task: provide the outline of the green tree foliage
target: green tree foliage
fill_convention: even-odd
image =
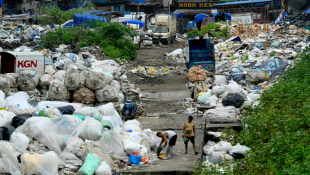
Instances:
[[[108,56],[112,58],[119,58],[125,59],[129,61],[135,60],[137,53],[137,49],[136,45],[132,41],[132,29],[117,23],[104,23],[100,21],[92,22],[92,28],[78,27],[80,28],[58,28],[54,30],[49,32],[41,38],[41,42],[42,46],[46,48],[52,49],[56,48],[61,44],[65,44],[67,45],[77,43],[80,47],[91,46],[100,46],[103,52]]]
[[[82,8],[65,11],[60,10],[58,7],[52,8],[51,9],[47,7],[42,7],[41,9],[44,15],[42,15],[38,16],[38,20],[40,24],[45,25],[49,25],[56,24],[60,25],[64,23],[69,20],[72,20],[75,13],[81,14],[85,14],[86,13]]]
[[[230,31],[228,27],[224,27],[224,29],[220,30],[220,25],[216,25],[218,22],[217,23],[213,22],[211,22],[209,23],[199,31],[198,29],[195,29],[187,33],[188,38],[189,37],[193,36],[202,35],[207,32],[209,32],[215,37],[230,37]],[[220,23],[224,24],[226,23],[222,22]]]

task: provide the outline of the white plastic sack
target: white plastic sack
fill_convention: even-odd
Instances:
[[[123,128],[124,126],[124,131],[128,131],[129,130],[139,132],[141,132],[141,126],[140,122],[135,119],[133,120],[129,120],[124,123]]]
[[[231,151],[233,147],[232,147],[231,143],[223,141],[220,141],[220,142],[213,146],[214,150],[216,151],[220,151],[227,152]]]
[[[119,114],[114,108],[113,103],[109,103],[105,105],[103,105],[98,107],[98,110],[102,116],[102,119],[100,120],[107,120],[111,122],[113,126],[114,129],[118,128],[123,126],[123,122]]]
[[[61,82],[63,82],[65,78],[66,71],[62,70],[60,70],[56,72],[53,76],[53,77]]]
[[[85,116],[91,117],[99,121],[103,118],[102,117],[99,112],[99,111],[92,107],[83,107],[79,109],[76,109],[74,112],[74,114],[81,115],[87,117]]]
[[[18,75],[15,73],[9,73],[5,74],[8,81],[9,81],[10,87],[11,88],[17,88],[17,79]]]
[[[78,109],[82,107],[83,105],[84,104],[76,103],[70,103],[59,101],[42,101],[38,103],[37,106],[34,107],[39,110],[40,110],[48,108],[55,108],[65,106],[71,105],[72,106],[76,109]]]
[[[96,120],[93,118],[88,117],[83,121],[86,123],[83,130],[82,131],[80,135],[81,138],[91,140],[97,140],[102,136],[103,132],[103,127],[100,122]]]
[[[106,131],[104,131],[102,136],[99,140],[95,141],[94,140],[94,145],[95,145],[101,148],[104,152],[105,153],[109,154],[112,158],[117,159],[124,159],[128,158],[128,156],[126,152],[124,151],[123,140],[124,139],[121,135],[114,132],[110,130]]]
[[[0,141],[0,152],[2,156],[2,160],[4,168],[5,171],[10,174],[15,175],[21,175],[25,173],[22,173],[23,167],[18,161],[17,157],[20,155],[24,154],[24,151],[17,146],[9,142],[5,141]]]
[[[7,111],[11,112],[17,115],[29,114],[33,114],[35,112],[35,108],[34,108],[31,106],[26,109],[20,107],[16,105],[10,105],[6,108],[6,112]]]
[[[214,83],[215,87],[217,84],[219,86],[228,84],[227,83],[227,81],[226,76],[222,75],[215,75],[215,79]]]
[[[235,81],[230,81],[228,85],[225,86],[226,92],[225,90],[225,95],[223,96],[225,96],[229,93],[236,93],[236,92],[241,94],[244,98],[245,99],[247,99],[247,92],[241,88],[240,87]]]
[[[62,116],[61,112],[56,108],[47,108],[45,111],[46,116],[49,116],[58,117]]]
[[[6,93],[8,93],[8,92],[10,88],[10,83],[6,76],[4,74],[0,74],[0,90],[1,90]]]
[[[144,157],[147,156],[147,148],[146,148],[140,144],[133,141],[129,139],[125,138],[123,141],[123,144],[126,152],[130,155],[134,152],[136,152],[140,153],[140,155]]]
[[[24,150],[26,150],[28,148],[30,140],[26,135],[20,132],[13,132],[10,138],[10,142],[14,144]]]
[[[248,151],[251,149],[245,146],[241,145],[238,143],[237,145],[233,146],[230,152],[230,154],[236,153],[243,154],[245,157],[246,151]]]
[[[218,99],[216,95],[213,95],[207,99],[205,103],[206,103],[206,105],[212,106],[216,106]]]
[[[134,142],[140,144],[142,142],[143,138],[142,137],[142,133],[140,132],[129,132],[129,135],[126,136],[125,139],[129,139]]]
[[[249,94],[248,95],[248,96],[251,100],[252,102],[256,102],[260,97],[262,95],[258,94],[251,93]]]
[[[50,75],[53,76],[57,71],[57,70],[54,66],[50,65],[48,65],[45,69],[44,71],[45,73]]]
[[[23,154],[21,158],[21,162],[24,167],[24,173],[29,174],[36,174],[40,173],[40,174],[58,175],[58,158],[56,153],[52,151],[50,151],[43,154],[31,153],[27,153]]]
[[[55,100],[66,101],[70,99],[70,94],[69,90],[65,87],[63,82],[61,82],[57,79],[51,81],[49,85],[49,89],[47,93],[47,99],[50,100]]]
[[[26,120],[26,122],[22,125],[17,128],[16,131],[22,132],[28,136],[33,138],[37,140],[45,145],[49,148],[49,150],[53,151],[60,155],[61,151],[63,148],[67,140],[78,127],[82,122],[82,120],[76,117],[72,116],[65,116],[56,118],[36,117],[32,117]]]
[[[101,115],[109,116],[110,115],[114,115],[115,111],[113,103],[107,103],[106,105],[102,105],[98,107],[98,111],[99,111]]]
[[[19,106],[21,108],[26,109],[30,107],[31,105],[28,103],[29,95],[25,92],[20,91],[20,92],[15,93],[14,95],[10,96],[5,99],[6,103],[6,107],[7,109],[9,105]]]
[[[3,91],[0,90],[0,108],[4,108],[6,103],[5,100],[5,93],[4,95]]]
[[[0,127],[7,125],[11,125],[12,124],[12,120],[14,116],[16,116],[16,114],[14,114],[14,113],[2,110],[0,110]]]
[[[109,165],[104,161],[103,160],[100,164],[98,169],[96,170],[95,175],[112,175],[111,169]]]
[[[96,90],[96,97],[97,101],[101,103],[106,102],[118,102],[119,100],[119,90],[117,90],[114,86],[110,85],[106,85],[101,89]]]
[[[50,82],[54,80],[54,77],[52,75],[48,74],[44,74],[40,79],[39,84],[40,87],[47,88],[48,87]]]
[[[80,88],[85,87],[85,77],[86,79],[87,72],[83,71],[79,72],[80,71],[76,71],[78,72],[66,73],[65,77],[64,84],[68,90],[76,90]]]
[[[216,95],[217,96],[225,92],[225,87],[217,86],[216,86],[212,88],[212,94]]]
[[[233,106],[229,106],[225,107],[217,107],[214,109],[210,109],[205,112],[203,117],[208,119],[205,119],[209,122],[221,122],[225,123],[230,122],[235,122],[237,121],[236,114],[236,108]]]
[[[158,140],[158,137],[154,134],[152,133],[151,129],[144,129],[142,135],[141,135],[143,139],[144,139],[148,142],[151,149],[155,149],[156,148],[156,144]]]
[[[100,72],[96,72],[92,71],[93,72],[89,72],[86,76],[86,81],[85,83],[86,87],[92,90],[98,90],[103,88],[109,83],[110,79],[111,78],[107,77],[108,76]]]
[[[38,72],[30,70],[26,70],[21,72],[20,71],[19,77],[17,79],[17,84],[20,88],[21,90],[26,91],[30,91],[36,88],[37,87],[39,83],[40,75]]]

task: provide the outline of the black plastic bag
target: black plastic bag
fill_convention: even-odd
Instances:
[[[7,125],[7,126],[0,127],[0,136],[1,140],[8,140],[9,142],[11,134],[15,131],[15,128],[12,126]]]
[[[233,106],[237,108],[241,107],[245,100],[242,95],[241,95],[238,93],[230,93],[228,94],[223,98],[222,103],[224,106]]]
[[[28,119],[33,116],[30,114],[24,114],[22,115],[18,115],[14,117],[13,116],[12,122],[12,126],[16,128],[19,126],[23,125],[27,119]]]
[[[66,115],[64,114],[71,115],[73,114],[75,110],[73,106],[69,105],[67,106],[60,107],[56,108],[62,113],[60,114]]]

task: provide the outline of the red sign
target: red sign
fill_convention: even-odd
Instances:
[[[26,68],[33,67],[37,67],[37,61],[24,60],[22,61],[18,61],[18,68]]]

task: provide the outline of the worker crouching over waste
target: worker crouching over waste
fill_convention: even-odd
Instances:
[[[177,138],[177,134],[175,132],[171,131],[166,131],[162,133],[160,132],[158,132],[157,135],[158,137],[162,138],[161,142],[159,146],[160,148],[163,142],[165,142],[164,146],[161,148],[165,148],[168,143],[168,139],[169,141],[169,145],[172,149],[174,145],[175,146]]]

